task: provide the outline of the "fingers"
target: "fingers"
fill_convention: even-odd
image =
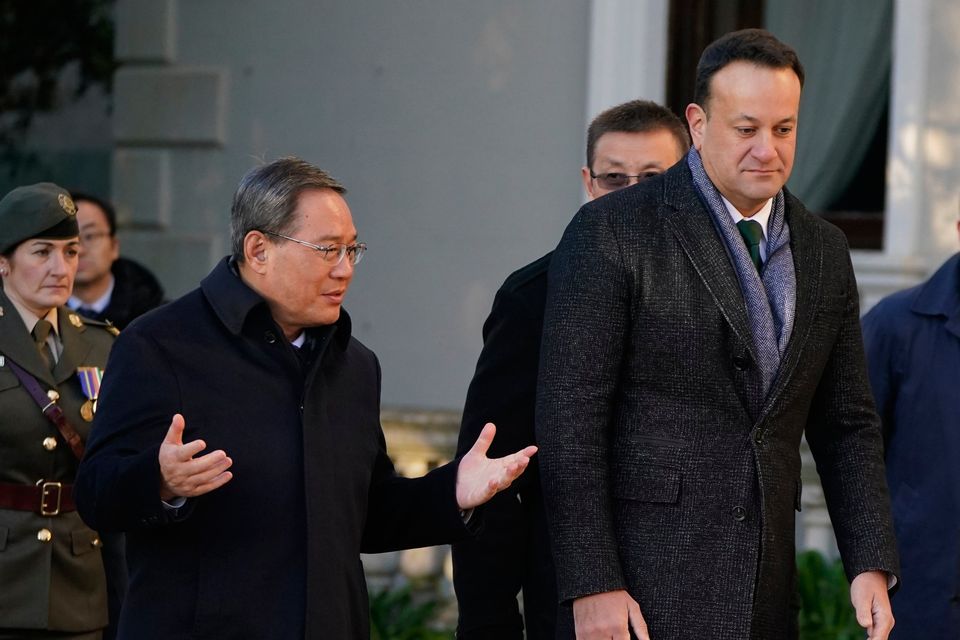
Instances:
[[[628,620],[631,627],[638,640],[650,640],[649,632],[646,624],[641,612],[638,604],[631,598],[628,603]]]
[[[495,435],[496,429],[494,424],[488,422],[485,425],[473,446],[471,448],[470,453],[475,453],[485,457],[486,455]]]
[[[180,414],[174,414],[170,425],[163,441],[164,444],[182,445],[183,443],[182,439],[185,423],[183,416]]]

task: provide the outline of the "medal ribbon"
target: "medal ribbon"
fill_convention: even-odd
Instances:
[[[103,370],[98,367],[78,367],[77,374],[84,395],[91,401],[96,401],[98,397],[103,375]]]

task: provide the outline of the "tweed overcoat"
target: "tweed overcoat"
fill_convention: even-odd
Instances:
[[[65,307],[58,308],[58,327],[63,350],[52,373],[43,361],[17,309],[0,290],[0,424],[0,482],[27,486],[43,480],[72,484],[79,464],[67,443],[29,395],[9,365],[13,361],[37,379],[43,389],[55,389],[60,395],[59,403],[65,415],[84,440],[89,434],[91,424],[83,420],[79,410],[85,400],[76,371],[79,366],[105,367],[114,337],[101,322],[84,320]],[[98,630],[107,624],[107,591],[103,563],[103,548],[97,533],[85,525],[76,511],[66,511],[49,518],[38,513],[0,508],[0,636],[4,628],[79,632]],[[41,528],[53,534],[47,543],[37,540]],[[45,438],[55,438],[56,446],[51,449],[42,445]]]
[[[476,536],[453,545],[454,584],[457,596],[459,615],[457,637],[466,640],[543,640],[555,638],[557,607],[556,584],[536,455],[521,477],[484,507],[484,529]],[[547,285],[547,274],[552,252],[511,274],[498,291],[483,330],[483,348],[465,402],[457,452],[462,455],[472,446],[487,421],[496,423],[497,435],[488,455],[501,457],[535,442],[534,421],[539,356]],[[517,595],[523,590],[523,621],[520,616]]]
[[[883,299],[862,319],[870,379],[885,433],[887,477],[891,493],[896,534],[902,562],[903,586],[891,603],[897,623],[891,638],[898,640],[919,640],[956,637],[960,628],[960,391],[960,254],[953,255],[927,282]]]
[[[883,463],[881,433],[868,386],[858,314],[858,293],[845,239],[839,230],[809,214],[798,200],[786,194],[786,213],[797,280],[795,324],[775,382],[762,407],[752,408],[748,391],[759,379],[747,310],[727,249],[695,189],[686,161],[663,174],[585,205],[567,228],[551,264],[537,407],[537,433],[542,477],[562,603],[597,592],[625,589],[637,600],[655,639],[774,640],[796,637],[794,510],[800,508],[800,439],[804,431],[814,454],[848,578],[872,569],[898,571]],[[563,625],[573,622],[567,605]]]
[[[244,283],[225,259],[203,281],[200,288],[135,320],[119,337],[110,359],[101,404],[77,482],[78,507],[86,521],[104,529],[127,531],[130,584],[117,637],[132,640],[181,638],[221,640],[257,638],[278,639],[369,638],[369,612],[360,554],[449,542],[466,532],[455,500],[455,464],[449,464],[420,479],[398,478],[387,455],[379,418],[380,369],[375,355],[350,335],[350,317],[343,311],[333,328],[316,334],[321,353],[306,372],[269,312],[265,301]],[[233,459],[231,482],[171,512],[160,503],[158,450],[175,412],[185,416],[184,442],[202,438],[210,451],[222,449]]]

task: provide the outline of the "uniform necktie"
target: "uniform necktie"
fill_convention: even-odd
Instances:
[[[759,273],[762,265],[762,261],[760,251],[760,244],[763,238],[763,231],[762,226],[759,222],[745,219],[737,222],[738,230],[743,238],[749,252],[750,258]]]
[[[48,368],[52,370],[55,364],[55,359],[48,340],[52,327],[51,323],[44,319],[40,319],[34,326],[32,333],[36,346]]]

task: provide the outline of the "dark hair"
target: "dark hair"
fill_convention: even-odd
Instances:
[[[91,194],[73,190],[70,190],[71,196],[75,203],[85,201],[93,204],[99,207],[104,213],[107,220],[110,235],[115,237],[117,224],[116,213],[114,207],[109,202]]]
[[[665,129],[675,137],[681,155],[686,153],[690,145],[689,135],[686,127],[679,118],[668,109],[652,101],[640,100],[633,100],[605,110],[594,118],[588,127],[587,136],[586,155],[587,167],[592,169],[594,160],[596,143],[603,134],[614,132],[636,133]]]
[[[791,68],[797,76],[802,89],[804,82],[804,70],[794,49],[776,38],[768,31],[761,29],[745,29],[728,33],[713,42],[703,51],[697,67],[694,94],[694,102],[706,111],[710,93],[710,83],[714,75],[724,67],[733,62],[742,61],[774,69]]]
[[[242,179],[234,196],[231,212],[231,242],[234,259],[243,263],[243,241],[249,232],[255,230],[272,233],[288,234],[295,222],[294,215],[301,192],[312,189],[330,189],[340,194],[346,193],[345,187],[325,171],[299,158],[293,157],[284,157],[251,170]]]

